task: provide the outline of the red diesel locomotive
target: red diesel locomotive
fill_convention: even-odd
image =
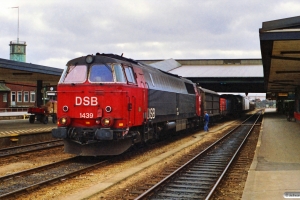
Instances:
[[[178,131],[195,128],[200,125],[201,117],[200,109],[201,98],[199,91],[194,83],[189,80],[160,70],[145,64],[113,54],[98,54],[81,57],[69,61],[58,83],[57,90],[58,105],[57,107],[58,127],[52,130],[53,137],[64,139],[65,152],[80,155],[90,156],[105,155],[116,155],[122,153],[135,143],[141,143],[157,139],[173,131]]]

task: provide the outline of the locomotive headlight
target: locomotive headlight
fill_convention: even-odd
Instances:
[[[60,120],[62,125],[65,125],[67,123],[67,119],[65,118],[61,118],[61,120]]]
[[[70,118],[66,116],[67,117],[61,117],[58,122],[61,126],[67,126],[71,123],[71,119]]]
[[[105,126],[109,125],[110,121],[109,119],[104,119],[103,122],[104,127]]]
[[[85,59],[86,63],[88,63],[89,64],[93,62],[94,60],[94,56],[90,55],[88,55],[88,57],[87,55]]]
[[[101,120],[101,124],[105,127],[111,126],[113,122],[113,119],[109,118],[104,118]]]

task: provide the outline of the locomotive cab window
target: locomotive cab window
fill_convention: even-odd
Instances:
[[[136,83],[133,70],[131,67],[127,66],[124,65],[124,69],[128,83],[136,84]]]
[[[114,73],[115,73],[116,82],[125,82],[126,84],[126,79],[121,65],[117,64],[113,64]]]
[[[72,66],[67,66],[64,71],[59,82],[62,83],[81,83],[85,82],[86,78],[87,71],[87,67],[84,65],[74,65]]]
[[[111,66],[102,64],[96,64],[98,65],[93,65],[90,70],[89,80],[92,82],[114,82],[113,77],[112,69]]]

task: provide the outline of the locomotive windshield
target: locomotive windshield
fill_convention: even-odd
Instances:
[[[87,71],[87,67],[84,65],[77,65],[75,66],[70,66],[65,69],[62,76],[60,81],[58,82],[71,83],[81,83],[85,82],[86,78]]]
[[[89,79],[90,82],[126,82],[126,79],[123,72],[122,66],[118,64],[107,65],[101,64],[96,64],[98,65],[93,65],[90,70]]]
[[[131,68],[127,66],[123,66],[119,64],[94,64],[96,65],[92,65],[89,69],[86,65],[76,65],[68,66],[64,71],[59,82],[62,83],[83,83],[87,80],[87,76],[89,82],[93,83],[106,82],[110,82],[135,83],[135,79],[133,73],[132,68]]]
[[[89,80],[92,82],[113,82],[113,76],[111,67],[107,65],[101,64],[96,64],[98,65],[93,65],[90,70]]]

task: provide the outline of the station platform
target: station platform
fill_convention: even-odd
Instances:
[[[25,112],[0,112],[0,120],[18,119],[24,119],[28,117],[29,115],[27,111]]]
[[[295,198],[300,199],[300,124],[295,122],[289,122],[284,115],[276,113],[276,109],[266,109],[265,111],[255,155],[249,171],[246,183],[244,189],[242,199],[245,200],[262,200],[269,199],[276,200],[288,198]]]
[[[58,126],[57,125],[57,124],[52,123],[52,122],[50,119],[48,124],[44,124],[37,121],[36,120],[33,124],[29,123],[29,119],[28,118],[26,119],[20,119],[0,120],[0,138],[3,137],[5,137],[13,135],[20,135],[44,132],[51,132],[52,129]]]

